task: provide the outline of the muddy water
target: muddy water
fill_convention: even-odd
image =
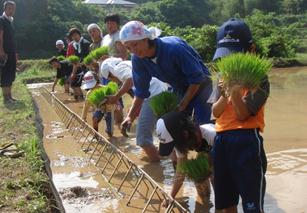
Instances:
[[[307,212],[307,205],[305,201],[307,196],[307,181],[307,97],[307,67],[298,67],[300,68],[280,69],[274,69],[271,73],[270,77],[271,85],[271,94],[266,106],[266,126],[264,134],[265,146],[268,159],[267,186],[267,191],[265,199],[265,212],[273,213],[294,212]],[[132,159],[158,182],[163,186],[166,191],[170,191],[172,182],[173,170],[170,160],[166,159],[158,163],[150,163],[140,148],[135,146],[135,141],[134,134],[131,133],[128,139],[121,136],[116,128],[115,134],[111,141],[122,149]],[[81,172],[66,174],[67,168],[80,168],[88,166],[77,156],[73,157],[66,153],[57,153],[56,158],[53,162],[53,166],[58,167],[60,172],[58,178],[62,180],[69,177],[76,182],[84,183],[79,178],[85,181],[84,187],[92,188],[98,184],[94,182],[90,172],[85,174]],[[178,196],[178,200],[192,212],[207,212],[208,210],[202,206],[195,195],[196,191],[193,184],[190,181],[186,180]],[[65,104],[80,115],[82,108],[82,103],[77,103],[70,97],[59,91],[56,94]],[[55,131],[46,133],[47,139],[56,141],[63,140],[68,137],[65,130],[60,130],[55,122],[50,124]],[[111,198],[112,205],[106,207],[115,211],[118,200]],[[100,132],[104,133],[103,121],[101,123]],[[97,209],[103,210],[104,206],[96,205]],[[64,190],[64,195],[71,193]],[[90,113],[87,120],[91,122]],[[210,208],[210,212],[214,212],[214,208]],[[215,200],[212,194],[211,201]],[[80,202],[83,203],[82,196]],[[124,212],[133,212],[125,210]]]
[[[271,94],[266,106],[265,118],[266,124],[264,135],[265,147],[268,159],[267,186],[267,191],[265,204],[266,206],[266,212],[301,212],[307,212],[307,205],[306,201],[307,195],[307,114],[307,67],[296,67],[287,69],[274,69],[271,73],[270,77],[271,87]]]

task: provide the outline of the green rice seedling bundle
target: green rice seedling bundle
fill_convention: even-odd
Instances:
[[[83,63],[86,65],[90,65],[93,61],[94,63],[94,59],[91,53],[89,54],[83,59]]]
[[[106,86],[105,93],[108,97],[108,95],[112,95],[116,94],[117,90],[118,92],[118,85],[114,82],[109,82]]]
[[[177,95],[173,93],[166,91],[165,91],[151,98],[150,102],[150,106],[153,111],[154,114],[159,118],[165,114],[171,111],[174,111],[176,108],[178,104],[179,100]]]
[[[87,97],[88,102],[93,105],[97,107],[101,106],[100,105],[105,99],[108,95],[114,95],[118,90],[118,85],[112,81],[105,86],[103,86],[99,88],[92,90],[88,96]]]
[[[105,91],[105,86],[102,86],[102,87],[95,89],[93,89],[87,97],[88,102],[93,105],[97,107],[99,106],[102,101],[106,98]]]
[[[224,86],[228,89],[235,85],[239,85],[247,89],[254,89],[258,88],[261,82],[271,69],[272,65],[269,61],[254,54],[250,54],[236,53],[221,59],[216,65],[219,72],[224,83]]]
[[[77,63],[80,62],[80,58],[78,56],[72,55],[73,56],[69,56],[67,59],[69,62],[75,64],[73,63]]]
[[[59,85],[62,86],[65,84],[65,79],[64,78],[60,78],[58,82]]]
[[[198,153],[197,157],[194,159],[190,159],[183,162],[177,165],[177,170],[182,173],[184,174],[190,179],[196,182],[200,182],[208,178],[211,172],[210,165],[209,167],[208,155],[205,153]]]
[[[59,55],[61,56],[57,56],[57,60],[60,61],[62,61],[66,59],[63,55]]]
[[[106,47],[101,47],[96,49],[91,52],[91,54],[95,60],[99,60],[102,56],[107,55],[108,55],[109,50],[108,47],[104,46]]]

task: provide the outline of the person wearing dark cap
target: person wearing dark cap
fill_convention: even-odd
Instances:
[[[191,118],[187,113],[183,112],[169,112],[161,117],[156,124],[156,132],[158,137],[160,141],[159,148],[159,154],[162,156],[169,156],[173,151],[176,153],[177,161],[174,165],[175,170],[176,168],[176,163],[182,163],[183,161],[187,160],[187,155],[190,150],[193,150],[197,152],[209,152],[210,148],[213,144],[215,133],[214,124],[204,124],[199,126],[193,122]],[[171,192],[170,196],[174,199],[183,183],[185,176],[176,170],[176,171]],[[202,199],[209,201],[210,187],[209,181],[207,178],[207,197]],[[165,208],[169,204],[165,200],[163,204]]]
[[[263,139],[260,133],[264,128],[264,106],[269,95],[270,88],[267,76],[256,91],[251,91],[238,85],[234,86],[227,92],[228,96],[221,89],[218,93],[217,101],[213,104],[212,112],[216,120],[215,126],[217,134],[214,142],[212,154],[213,158],[213,166],[215,198],[215,208],[226,213],[230,213],[237,212],[237,207],[239,200],[239,195],[242,199],[243,209],[245,213],[258,213],[263,212],[263,204],[266,185],[265,176],[267,162],[263,146]],[[217,48],[213,59],[217,60],[228,55],[239,52],[255,52],[255,47],[250,29],[242,20],[236,19],[230,19],[221,26],[217,34]]]
[[[65,93],[69,93],[69,87],[70,85],[69,78],[72,72],[73,68],[73,67],[71,64],[64,60],[65,61],[60,61],[54,56],[48,61],[51,66],[55,69],[57,70],[53,85],[51,91],[54,92],[56,84],[57,84],[58,80],[63,79],[64,79],[64,85]]]
[[[127,60],[128,58],[128,53],[126,48],[125,47],[121,42],[119,38],[120,22],[120,16],[117,14],[108,14],[104,19],[104,23],[105,23],[108,34],[103,37],[103,45],[101,46],[107,46],[109,49],[109,55],[113,57],[118,57],[124,59],[122,60]]]

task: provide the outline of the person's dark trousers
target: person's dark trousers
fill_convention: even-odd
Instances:
[[[7,61],[5,65],[1,70],[1,81],[0,81],[4,98],[4,100],[7,100],[12,99],[11,90],[12,83],[14,82],[16,75],[16,54],[14,53],[7,53]]]

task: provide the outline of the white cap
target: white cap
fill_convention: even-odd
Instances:
[[[61,40],[57,40],[56,43],[56,45],[64,45],[64,42]]]
[[[113,57],[109,58],[103,61],[103,62],[100,67],[100,70],[99,74],[101,78],[102,77],[106,79],[108,78],[109,74],[115,67],[115,66],[121,62],[122,62],[122,59],[120,58]]]
[[[92,23],[88,25],[87,30],[88,32],[93,29],[97,29],[101,32],[102,32],[100,27],[95,23]]]
[[[92,89],[97,83],[97,82],[92,71],[88,71],[84,76],[83,79],[83,83],[81,87],[81,88],[86,90],[87,89]]]
[[[145,38],[152,40],[156,38],[161,35],[161,30],[157,28],[153,27],[147,28],[142,22],[138,21],[130,21],[123,26],[120,31],[120,39],[122,42],[131,41],[141,40]]]

